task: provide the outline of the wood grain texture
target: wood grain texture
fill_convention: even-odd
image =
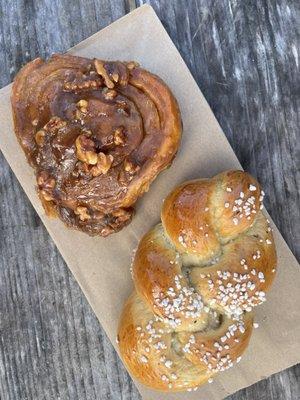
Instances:
[[[188,65],[219,121],[245,169],[256,175],[267,191],[266,206],[295,255],[299,258],[300,253],[299,222],[299,181],[300,150],[299,146],[300,94],[299,69],[300,35],[299,26],[300,12],[298,0],[188,0],[150,0],[149,4],[153,6]],[[140,399],[138,393],[60,255],[5,161],[1,155],[0,189],[1,193],[0,236],[0,400],[57,400]],[[64,51],[134,8],[133,0],[13,0],[0,0],[0,87],[9,83],[23,64],[38,56],[47,57],[53,52]],[[230,400],[295,400],[300,398],[300,366],[295,366],[227,398]],[[137,0],[137,6],[144,1]]]

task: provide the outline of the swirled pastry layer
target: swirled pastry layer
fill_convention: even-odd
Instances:
[[[79,229],[92,235],[106,236],[120,229],[130,221],[133,213],[133,206],[139,196],[144,193],[160,171],[169,166],[177,151],[181,134],[181,121],[177,102],[167,86],[160,78],[141,68],[135,63],[109,62],[66,55],[54,55],[46,62],[39,58],[26,65],[18,74],[13,85],[12,102],[15,128],[15,132],[31,166],[35,169],[39,196],[47,213],[59,217],[69,226]]]

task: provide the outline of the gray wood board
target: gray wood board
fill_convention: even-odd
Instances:
[[[299,258],[300,253],[299,222],[299,154],[300,84],[299,80],[300,10],[298,1],[276,0],[196,0],[153,0],[147,2],[153,6],[188,65],[214,112],[244,168],[258,178],[267,192],[266,207],[295,255]],[[2,156],[1,157],[0,189],[1,193],[0,236],[0,396],[2,400],[68,399],[75,400],[114,399],[140,399],[138,393],[60,255]],[[62,52],[120,17],[134,7],[134,1],[110,0],[10,0],[0,0],[0,86],[8,85],[22,65],[38,56],[47,57],[54,52]],[[238,400],[295,400],[300,398],[300,364],[264,380],[227,398]],[[137,0],[138,6],[144,1]]]

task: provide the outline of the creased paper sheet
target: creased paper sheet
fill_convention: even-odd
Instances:
[[[241,168],[239,163],[215,118],[188,69],[151,7],[143,6],[77,45],[69,52],[81,56],[115,60],[136,60],[147,69],[159,75],[168,83],[179,102],[182,114],[184,129],[180,150],[171,168],[160,174],[145,195],[138,202],[136,215],[132,223],[120,232],[107,238],[91,238],[85,234],[67,229],[59,220],[46,217],[35,191],[35,180],[33,172],[29,166],[13,132],[12,117],[10,105],[10,85],[0,90],[0,147],[11,167],[38,213],[79,284],[114,346],[119,316],[126,299],[133,287],[129,270],[131,254],[143,234],[159,220],[162,201],[173,187],[187,179],[199,177],[210,177],[219,172],[228,169]],[[268,301],[262,306],[255,309],[256,321],[260,323],[260,328],[254,331],[250,345],[240,363],[230,370],[217,376],[213,383],[205,385],[195,392],[176,394],[162,394],[137,385],[144,399],[195,399],[199,400],[220,399],[238,390],[300,361],[300,270],[296,261],[277,229],[274,226],[279,264],[279,270],[273,287],[268,296]]]

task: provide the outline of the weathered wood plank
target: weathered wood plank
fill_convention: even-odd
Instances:
[[[1,167],[0,182],[1,202],[0,224],[1,228],[0,253],[0,396],[2,400],[64,399],[80,400],[107,399],[136,399],[140,398],[128,375],[60,255],[15,178],[2,155],[0,159]],[[64,51],[123,15],[126,9],[123,1],[114,1],[112,5],[109,0],[95,1],[26,1],[18,0],[13,2],[0,1],[0,87],[8,84],[23,64],[38,56],[47,57],[54,52]]]
[[[190,68],[236,152],[243,166],[259,178],[267,192],[266,206],[295,254],[299,257],[300,252],[297,228],[299,221],[299,112],[299,56],[300,32],[297,23],[299,19],[299,2],[280,0],[230,0],[223,1],[201,0],[153,0],[147,2],[152,4]],[[0,398],[4,400],[59,399],[85,400],[104,399],[140,399],[137,392],[76,283],[2,156],[1,159],[0,189],[1,193],[0,236]],[[63,51],[107,25],[135,6],[133,0],[73,0],[15,0],[8,2],[0,0],[0,87],[9,83],[22,65],[37,56],[48,57],[52,52]],[[230,399],[255,399],[294,400],[300,398],[300,366],[296,366],[235,394]]]

